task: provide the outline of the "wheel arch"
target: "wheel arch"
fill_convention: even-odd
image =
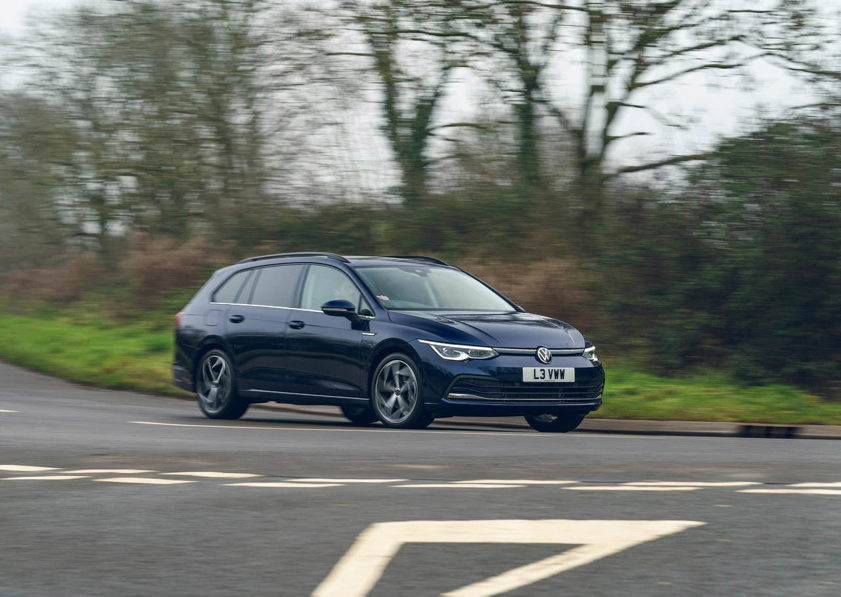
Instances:
[[[416,350],[407,342],[403,340],[392,338],[379,343],[372,352],[368,363],[368,367],[366,383],[366,393],[370,398],[372,380],[378,366],[383,359],[389,354],[397,352],[403,353],[410,357],[414,362],[419,374],[421,375],[421,386],[423,383],[422,362]]]
[[[214,349],[221,350],[226,353],[230,360],[236,371],[236,362],[233,357],[233,353],[229,344],[221,336],[208,336],[202,340],[195,352],[196,356],[193,361],[191,374],[194,386],[197,382],[196,376],[202,359],[206,353]]]

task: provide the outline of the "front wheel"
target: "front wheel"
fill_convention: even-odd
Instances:
[[[576,429],[584,419],[584,415],[576,414],[566,414],[544,413],[537,415],[528,415],[524,417],[532,428],[540,432],[566,433]]]
[[[396,428],[425,428],[434,420],[424,409],[421,392],[420,375],[412,359],[401,353],[394,353],[382,360],[373,377],[371,402],[377,416],[385,426]]]
[[[235,373],[231,362],[226,353],[217,349],[213,349],[204,354],[200,363],[196,378],[196,387],[198,402],[201,410],[208,418],[219,419],[238,419],[244,414],[250,405],[248,401],[242,399],[237,393]]]

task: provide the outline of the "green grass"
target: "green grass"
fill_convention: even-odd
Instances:
[[[132,390],[150,393],[187,396],[172,385],[170,369],[172,358],[172,318],[167,309],[135,316],[128,324],[102,316],[90,305],[79,304],[71,308],[34,310],[30,315],[0,315],[0,358],[25,367],[76,382],[107,388]],[[604,406],[594,415],[603,418],[763,422],[787,424],[841,424],[841,404],[826,401],[795,388],[779,385],[743,388],[722,375],[704,372],[681,378],[666,378],[642,372],[629,366],[612,362],[610,355],[602,355],[606,359],[607,381]]]
[[[44,317],[0,315],[0,358],[25,367],[76,382],[102,387],[171,395],[187,395],[171,385],[172,329],[164,329],[156,322],[124,325],[101,319],[85,318],[81,321],[69,315]]]
[[[607,377],[604,406],[593,416],[608,418],[751,422],[787,424],[830,424],[841,425],[841,403],[828,401],[791,386],[775,385],[744,387],[723,375],[707,371],[680,378],[666,378],[643,372],[621,365],[612,365],[609,358],[606,364]]]

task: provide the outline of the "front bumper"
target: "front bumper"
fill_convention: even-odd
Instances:
[[[601,407],[605,376],[601,363],[594,363],[580,355],[555,357],[549,367],[575,367],[575,383],[538,383],[522,382],[522,367],[541,366],[532,355],[500,355],[491,359],[461,362],[445,361],[434,355],[424,359],[425,407],[436,416],[515,416],[560,411],[586,413]]]

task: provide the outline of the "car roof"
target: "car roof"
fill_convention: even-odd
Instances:
[[[345,256],[333,253],[311,252],[299,252],[295,253],[285,253],[273,254],[250,257],[242,260],[237,265],[253,264],[258,262],[273,263],[281,263],[289,259],[322,262],[336,261],[354,266],[374,266],[391,265],[399,263],[405,264],[407,262],[430,265],[449,266],[445,262],[437,258],[419,255],[358,256]]]

